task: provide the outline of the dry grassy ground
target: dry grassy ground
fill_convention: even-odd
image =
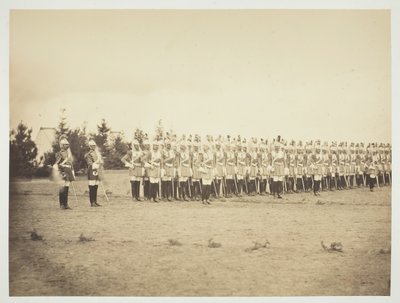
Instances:
[[[131,202],[126,194],[128,189],[126,173],[109,173],[106,186],[112,192],[109,204],[100,196],[101,208],[90,208],[88,198],[84,194],[86,183],[82,180],[76,183],[79,202],[75,202],[71,191],[70,199],[73,211],[59,210],[55,185],[46,181],[11,183],[9,279],[11,296],[61,295],[158,296],[274,296],[313,295],[389,295],[391,227],[391,192],[388,186],[371,193],[365,188],[332,193],[324,192],[319,198],[308,194],[286,195],[283,200],[275,200],[271,197],[255,197],[213,202],[209,207],[196,202]],[[328,245],[332,242],[342,242],[343,252],[329,252],[322,249],[320,241]],[[35,228],[44,240],[33,241],[29,232]],[[255,246],[254,241],[263,245],[267,239],[270,244],[265,247]],[[210,238],[221,246],[209,247]],[[94,241],[79,241],[80,234]]]

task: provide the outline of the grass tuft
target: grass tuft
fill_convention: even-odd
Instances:
[[[260,242],[255,241],[253,246],[245,249],[246,252],[250,252],[260,249],[265,248],[269,248],[267,247],[271,244],[270,243],[267,239],[264,243],[265,244],[258,243]]]
[[[221,243],[214,242],[212,238],[208,240],[208,247],[211,248],[218,248],[222,246]]]
[[[342,246],[341,242],[332,242],[330,245],[330,247],[325,246],[325,245],[322,240],[321,243],[321,245],[324,250],[328,252],[343,252],[343,244]]]
[[[171,246],[182,246],[182,242],[181,244],[178,240],[172,239],[168,239],[168,244]]]
[[[82,232],[81,235],[79,237],[79,242],[84,242],[95,241],[95,239],[91,237],[85,237]]]
[[[36,229],[33,229],[33,231],[29,232],[31,237],[31,240],[35,241],[39,241],[43,240],[43,236],[37,233]]]

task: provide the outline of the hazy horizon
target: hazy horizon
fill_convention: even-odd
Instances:
[[[60,108],[67,108],[69,126],[75,128],[87,121],[88,131],[95,131],[97,125],[104,117],[113,130],[124,132],[129,141],[135,128],[140,128],[152,135],[157,121],[162,118],[165,130],[173,129],[177,134],[225,135],[249,137],[272,138],[280,135],[289,140],[319,139],[328,141],[391,142],[390,12],[386,10],[101,10],[73,11],[12,10],[10,16],[10,128],[15,128],[21,119],[33,130],[33,138],[40,127],[56,127],[59,121]]]

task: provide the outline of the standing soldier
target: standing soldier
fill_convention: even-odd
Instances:
[[[364,164],[364,160],[362,158],[362,151],[360,146],[357,142],[355,149],[356,161],[355,159],[356,164],[355,167],[356,175],[355,175],[357,187],[360,187],[363,183],[363,174],[364,170],[363,168]]]
[[[321,179],[322,179],[322,171],[323,163],[321,151],[320,143],[321,142],[317,141],[315,146],[315,150],[312,156],[312,162],[311,166],[313,167],[313,173],[314,187],[313,189],[314,195],[319,195]]]
[[[267,190],[267,186],[268,182],[267,183],[268,173],[268,158],[267,147],[266,145],[262,140],[259,147],[259,153],[258,158],[259,158],[260,178],[260,194],[264,196]]]
[[[330,172],[334,182],[335,188],[336,190],[339,189],[339,184],[338,186],[339,180],[339,167],[338,165],[339,161],[338,156],[338,152],[337,143],[333,141],[330,150],[331,151],[330,158],[331,165],[330,168]]]
[[[201,159],[201,154],[199,150],[200,145],[198,141],[194,141],[196,142],[193,142],[193,152],[191,153],[192,173],[192,183],[193,183],[191,192],[194,199],[197,201],[199,196],[202,192],[201,187],[201,174],[199,170],[200,169]]]
[[[144,196],[145,200],[151,200],[150,186],[149,173],[150,160],[151,156],[150,143],[148,139],[147,138],[147,133],[146,136],[143,141],[144,150],[143,161],[145,165],[144,168],[143,184]]]
[[[250,142],[249,147],[249,151],[247,155],[248,161],[249,162],[248,171],[249,180],[248,184],[249,190],[249,194],[253,196],[257,194],[258,190],[257,186],[258,166],[258,157],[256,147],[253,142]]]
[[[215,180],[216,180],[215,184],[217,192],[217,196],[219,197],[221,193],[221,188],[223,189],[223,193],[226,198],[226,190],[224,182],[226,171],[225,173],[226,159],[225,153],[222,149],[221,142],[218,138],[215,143],[214,161],[215,165]]]
[[[213,179],[213,165],[214,159],[213,154],[207,142],[203,144],[203,151],[201,157],[201,162],[200,166],[201,166],[200,170],[202,182],[202,203],[205,204],[210,204],[210,200],[211,186]]]
[[[190,198],[190,194],[189,179],[191,176],[190,158],[185,141],[181,141],[179,147],[179,153],[177,153],[178,157],[179,157],[178,166],[178,172],[179,180],[180,184],[179,189],[180,192],[179,195],[184,201],[188,201],[186,197]]]
[[[296,190],[297,192],[297,188],[295,184],[296,180],[297,180],[295,176],[296,175],[295,171],[296,166],[296,162],[295,145],[294,147],[295,142],[292,140],[291,144],[287,146],[288,152],[287,158],[288,172],[288,192],[292,193]]]
[[[228,197],[231,197],[232,193],[235,193],[238,197],[239,193],[238,190],[238,186],[236,178],[236,157],[235,152],[232,148],[231,144],[229,141],[225,144],[226,154],[226,173],[227,191]]]
[[[330,190],[331,188],[331,176],[329,172],[330,162],[330,160],[328,152],[328,142],[324,142],[324,144],[322,147],[322,162],[323,166],[322,167],[322,181],[321,179],[322,184],[326,184],[322,187],[323,189],[325,185],[326,190]]]
[[[384,164],[385,168],[386,180],[388,185],[391,185],[391,159],[390,150],[390,146],[388,143],[384,148],[385,159],[385,163]]]
[[[276,141],[274,146],[274,150],[272,153],[273,178],[273,183],[274,183],[273,187],[274,191],[273,193],[275,198],[276,194],[279,199],[282,199],[281,193],[283,193],[283,181],[284,175],[285,159],[285,155],[282,149],[282,147],[280,142],[280,138],[278,135],[278,140]]]
[[[160,183],[161,171],[161,166],[162,156],[159,150],[159,142],[155,141],[153,141],[153,149],[151,153],[150,152],[150,157],[149,161],[145,165],[147,166],[148,170],[150,186],[150,198],[152,198],[154,202],[158,202],[157,197],[157,192],[159,197],[160,197],[159,187]]]
[[[168,201],[171,201],[173,196],[174,196],[173,192],[174,188],[172,182],[172,181],[175,177],[175,170],[174,166],[175,162],[175,153],[172,149],[171,142],[167,139],[165,142],[165,149],[162,154],[162,165],[164,174],[162,178],[162,187],[164,194]]]
[[[180,143],[179,141],[178,143],[174,137],[174,141],[172,143],[172,149],[174,153],[175,157],[173,162],[174,170],[174,177],[172,183],[173,183],[173,187],[174,199],[179,201],[182,197],[182,191],[180,185],[179,177],[180,157],[179,152],[180,154]],[[186,143],[184,138],[184,143],[186,148]]]
[[[343,147],[342,143],[340,143],[338,149],[338,188],[339,190],[343,190],[346,183],[345,180],[345,156],[343,152]]]
[[[378,168],[377,167],[378,159],[375,153],[374,147],[372,147],[371,151],[372,153],[367,158],[368,175],[368,179],[369,187],[371,192],[374,191],[375,183],[378,178],[377,177]]]
[[[390,144],[388,142],[387,146],[388,152],[388,157],[389,173],[389,179],[391,185],[392,182],[392,149]]]
[[[314,184],[313,179],[313,175],[312,158],[312,143],[306,143],[306,148],[305,146],[306,151],[305,156],[305,162],[306,180],[305,182],[306,186],[306,192],[310,191],[313,188]]]
[[[237,162],[237,182],[239,193],[241,196],[243,193],[243,188],[244,184],[248,185],[246,184],[248,183],[244,183],[244,179],[246,176],[246,154],[242,149],[242,144],[239,140],[237,143],[237,156],[236,154]]]
[[[85,155],[85,159],[88,167],[88,176],[89,198],[91,207],[97,207],[102,205],[97,203],[97,192],[100,179],[99,174],[100,166],[103,164],[102,157],[94,140],[89,140],[88,144],[90,151]]]
[[[143,177],[143,169],[142,165],[145,154],[144,152],[140,150],[140,145],[138,141],[134,139],[132,142],[132,150],[127,153],[121,160],[129,170],[131,188],[132,200],[140,201],[140,183]]]
[[[349,150],[347,146],[347,142],[346,142],[344,147],[343,150],[345,164],[345,168],[344,172],[345,178],[346,189],[350,189],[351,185],[350,180],[349,182],[350,170],[350,154]]]
[[[306,190],[305,185],[304,174],[305,176],[304,163],[304,151],[302,143],[302,141],[299,141],[297,145],[297,152],[295,162],[296,160],[296,175],[297,189],[298,191],[300,187],[304,191]]]
[[[378,153],[379,159],[378,164],[378,168],[380,181],[379,181],[381,185],[386,185],[385,167],[385,158],[386,156],[384,152],[384,148],[382,142],[379,146]]]
[[[69,143],[65,136],[60,136],[60,151],[56,155],[56,162],[53,167],[54,169],[58,170],[63,180],[63,186],[60,187],[59,192],[59,198],[60,208],[67,210],[71,209],[68,204],[68,193],[70,184],[75,180],[74,172],[73,167],[73,157],[71,151],[69,147]]]
[[[351,143],[350,148],[350,153],[349,157],[350,161],[349,178],[349,183],[351,187],[355,186],[356,180],[355,181],[356,169],[356,162],[357,156],[356,156],[354,143]]]

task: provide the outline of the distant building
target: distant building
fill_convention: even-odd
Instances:
[[[52,143],[54,142],[56,134],[56,128],[48,127],[40,127],[39,131],[34,141],[37,147],[38,151],[36,159],[38,163],[42,163],[44,159],[44,153],[52,151]]]

